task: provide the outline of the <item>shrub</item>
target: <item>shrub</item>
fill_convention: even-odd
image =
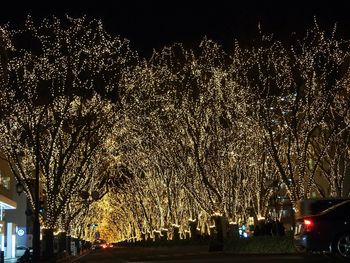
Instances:
[[[292,235],[289,234],[284,236],[253,236],[249,238],[242,238],[238,239],[226,240],[224,246],[224,250],[227,251],[237,253],[252,253],[250,254],[258,253],[256,254],[262,253],[277,254],[282,253],[295,253],[295,249],[294,247]]]

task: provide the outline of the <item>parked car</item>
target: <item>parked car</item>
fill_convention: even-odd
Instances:
[[[16,251],[16,257],[18,257],[17,262],[18,263],[23,263],[32,262],[33,258],[33,250],[32,248],[28,248],[24,246],[17,246]]]
[[[315,215],[308,215],[297,218],[294,236],[294,243],[297,249],[300,251],[315,253],[328,253],[333,254],[341,258],[350,260],[350,199],[336,204]]]
[[[313,215],[318,214],[330,207],[337,204],[347,200],[350,200],[349,198],[314,198],[310,199],[304,199],[297,202],[297,208],[296,218],[298,218],[309,215]]]
[[[108,246],[107,242],[105,240],[99,239],[97,241],[96,239],[93,243],[92,249],[96,249],[107,248]]]
[[[27,248],[28,247],[22,246],[18,246],[16,247],[15,256],[17,257],[21,257],[24,253]]]

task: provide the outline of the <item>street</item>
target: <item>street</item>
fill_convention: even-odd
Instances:
[[[199,262],[203,263],[208,262],[242,262],[251,263],[255,262],[264,263],[286,262],[291,263],[311,262],[316,262],[320,263],[325,262],[330,262],[331,258],[324,256],[307,256],[295,254],[283,255],[240,255],[221,252],[208,252],[203,249],[191,249],[187,248],[167,249],[137,248],[112,248],[108,249],[103,249],[95,250],[75,260],[74,263],[91,263],[95,262],[102,263],[149,262],[147,263],[155,262]]]

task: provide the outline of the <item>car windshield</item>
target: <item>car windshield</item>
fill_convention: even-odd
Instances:
[[[339,207],[340,207],[349,203],[350,203],[350,200],[345,200],[347,201],[344,201],[335,205],[332,206],[326,209],[319,214],[325,214],[330,212],[338,208]]]

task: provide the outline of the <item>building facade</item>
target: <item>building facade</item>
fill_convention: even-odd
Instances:
[[[18,195],[16,191],[16,181],[10,168],[8,163],[2,154],[0,154],[0,250],[3,251],[5,258],[15,258],[16,256],[20,256],[16,248],[28,246],[27,227],[25,211],[26,207],[26,199],[25,194]]]

